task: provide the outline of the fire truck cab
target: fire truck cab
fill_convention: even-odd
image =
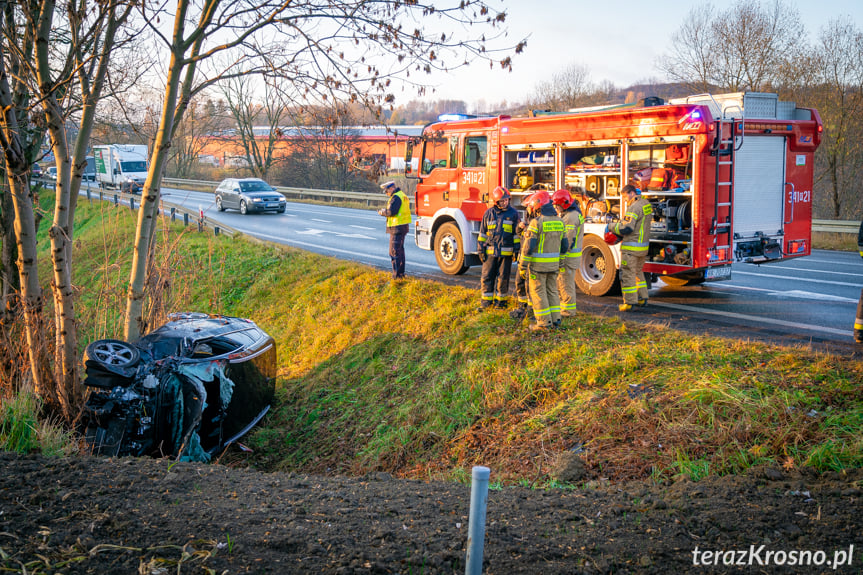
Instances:
[[[820,142],[822,126],[817,111],[779,100],[774,93],[736,93],[720,95],[699,95],[668,101],[652,97],[636,106],[587,108],[564,113],[535,113],[528,117],[445,118],[426,126],[419,142],[419,168],[417,176],[415,241],[420,248],[434,250],[439,267],[447,274],[462,274],[475,263],[477,230],[493,189],[500,185],[510,190],[517,210],[525,197],[537,190],[569,189],[578,200],[586,220],[580,272],[575,276],[579,290],[590,295],[603,295],[617,289],[620,251],[603,240],[606,225],[626,212],[620,191],[627,182],[639,188],[655,209],[645,273],[670,285],[730,279],[732,261],[766,263],[811,253],[813,155]]]

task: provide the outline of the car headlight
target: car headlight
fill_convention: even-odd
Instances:
[[[251,200],[254,202],[258,202],[258,203],[262,201],[262,198],[256,197]]]

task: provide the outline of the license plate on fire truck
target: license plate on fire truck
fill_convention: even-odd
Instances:
[[[707,268],[705,278],[707,281],[714,280],[718,280],[727,279],[731,277],[731,265],[724,265],[720,266],[711,267]]]

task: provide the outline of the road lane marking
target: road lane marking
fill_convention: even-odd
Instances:
[[[323,223],[332,223],[332,221],[328,220],[319,219],[313,218],[311,218],[311,221],[315,221]]]
[[[794,322],[770,318],[758,317],[732,312],[698,308],[693,306],[655,302],[652,299],[649,305],[690,312],[714,315],[757,323],[769,324],[810,331],[822,332],[849,338],[853,336],[852,330],[842,330],[828,327],[816,326]]]
[[[358,229],[369,230],[375,230],[376,228],[364,226],[354,225],[349,225],[349,227]]]
[[[311,228],[308,228],[302,231],[294,231],[294,233],[302,235],[311,235],[318,236],[322,234],[325,234],[338,237],[352,238],[359,239],[374,240],[377,238],[361,234],[348,234],[341,232],[329,231]]]
[[[357,252],[335,248],[324,247],[319,244],[315,244],[266,234],[256,233],[255,237],[273,240],[278,243],[295,246],[303,246],[311,248],[318,254],[322,250],[330,252],[354,256],[360,258],[369,258],[383,261],[390,264],[391,260],[389,256],[379,256],[365,252]],[[408,268],[413,267],[417,267],[439,271],[438,265],[430,265],[417,262],[407,261]],[[363,263],[362,261],[357,263]]]
[[[778,275],[772,274],[766,274],[733,270],[733,274],[746,275],[778,279],[824,284],[842,286],[859,287],[858,283],[839,282],[827,280],[812,279]]]
[[[827,274],[840,275],[852,276],[857,277],[863,277],[863,274],[859,273],[845,272],[832,271],[826,270],[821,270],[806,268],[802,268],[790,266],[775,265],[771,265],[770,268],[773,269],[779,269],[795,271],[819,273]],[[735,272],[736,273],[743,273],[741,272]]]
[[[721,285],[711,285],[710,290],[743,290],[763,292],[779,297],[788,297],[800,299],[805,299],[831,301],[851,303],[857,303],[859,299],[854,299],[841,296],[837,296],[799,290],[779,291],[770,289],[747,286],[742,286],[728,283]]]
[[[816,300],[840,302],[852,303],[856,304],[859,300],[827,294],[821,294],[813,292],[809,292],[800,290],[788,290],[790,291],[778,292],[772,292],[779,297],[788,297],[792,298]]]

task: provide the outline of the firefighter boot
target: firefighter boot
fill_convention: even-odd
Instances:
[[[631,304],[625,303],[623,303],[618,306],[619,311],[624,312],[630,311],[634,308]]]
[[[855,329],[854,332],[854,338],[857,343],[863,343],[863,329]]]
[[[640,307],[644,307],[647,305],[648,301],[646,298],[644,299],[639,299],[636,305]]]

